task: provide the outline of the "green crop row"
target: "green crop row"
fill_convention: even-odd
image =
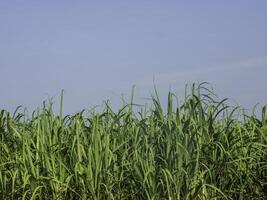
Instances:
[[[73,115],[62,116],[62,98],[61,103],[60,114],[56,115],[52,108],[52,102],[33,112],[31,117],[27,117],[23,112],[11,114],[3,109],[0,113],[0,199],[117,199],[149,199],[153,200],[162,199],[182,200],[239,199],[267,199],[267,129],[266,106],[261,109],[262,116],[250,115],[245,115],[241,108],[228,106],[226,100],[218,101],[212,91],[204,84],[197,85],[193,84],[182,102],[178,101],[176,96],[170,92],[168,96],[168,105],[165,113],[160,103],[157,93],[151,97],[151,108],[134,106],[133,100],[116,112],[112,110],[107,102],[103,108],[103,112],[92,111],[88,113],[82,112]]]

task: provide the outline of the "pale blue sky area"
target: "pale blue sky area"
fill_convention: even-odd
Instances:
[[[42,101],[50,96],[58,99],[61,89],[65,89],[65,112],[74,112],[101,104],[103,100],[110,99],[115,108],[121,103],[120,99],[122,92],[128,97],[132,85],[136,83],[136,103],[143,102],[143,98],[148,97],[153,90],[153,78],[163,98],[169,89],[182,96],[185,84],[197,81],[207,81],[212,84],[220,98],[229,97],[245,107],[249,108],[258,103],[263,105],[267,103],[267,0],[194,1],[142,0],[129,1],[125,0],[99,1],[63,1],[49,0],[43,1],[29,0],[5,1],[1,0],[0,5],[0,108],[14,110],[16,106],[21,105],[31,108],[41,105]]]

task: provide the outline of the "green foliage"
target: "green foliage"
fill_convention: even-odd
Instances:
[[[125,106],[116,113],[106,104],[103,112],[78,113],[72,116],[62,116],[63,91],[61,98],[60,112],[59,117],[54,113],[52,107],[52,102],[35,111],[30,119],[17,111],[12,115],[3,109],[0,113],[0,199],[127,199],[148,199],[155,200],[159,199],[188,200],[195,199],[199,200],[220,199],[266,199],[267,187],[267,129],[266,106],[262,110],[262,116],[260,120],[254,115],[248,116],[241,112],[241,108],[231,107],[226,104],[227,100],[218,101],[215,95],[203,84],[193,85],[189,93],[180,105],[173,103],[178,98],[170,92],[168,98],[167,113],[165,114],[156,91],[152,98],[153,108],[140,107],[138,112],[134,112],[133,93],[129,104]]]

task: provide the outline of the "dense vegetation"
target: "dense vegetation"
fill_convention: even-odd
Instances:
[[[103,107],[103,112],[92,111],[88,113],[81,112],[71,116],[62,117],[62,101],[59,115],[52,110],[52,101],[41,108],[32,113],[31,117],[27,117],[23,112],[11,114],[3,109],[0,114],[0,199],[155,199],[189,200],[194,199],[267,199],[267,130],[266,107],[261,108],[262,116],[258,117],[254,114],[246,115],[240,108],[228,106],[226,100],[218,101],[216,96],[203,84],[192,86],[182,103],[174,94],[169,93],[166,115],[160,103],[157,93],[151,98],[151,108],[137,106],[131,101],[115,113],[107,102]]]

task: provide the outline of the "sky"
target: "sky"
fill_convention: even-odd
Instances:
[[[186,84],[205,81],[210,83],[220,98],[227,98],[246,108],[251,108],[256,104],[265,105],[267,100],[267,0],[188,1],[156,0],[87,1],[49,0],[44,1],[32,0],[12,0],[8,1],[0,0],[0,109],[7,109],[12,112],[19,104],[31,110],[42,105],[42,101],[52,97],[56,106],[59,101],[60,91],[64,88],[64,109],[66,113],[72,113],[101,104],[105,100],[109,99],[114,108],[118,108],[121,104],[122,95],[127,101],[130,95],[132,86],[136,85],[135,102],[143,104],[153,91],[154,83],[164,102],[167,98],[166,94],[170,90],[182,98]]]

